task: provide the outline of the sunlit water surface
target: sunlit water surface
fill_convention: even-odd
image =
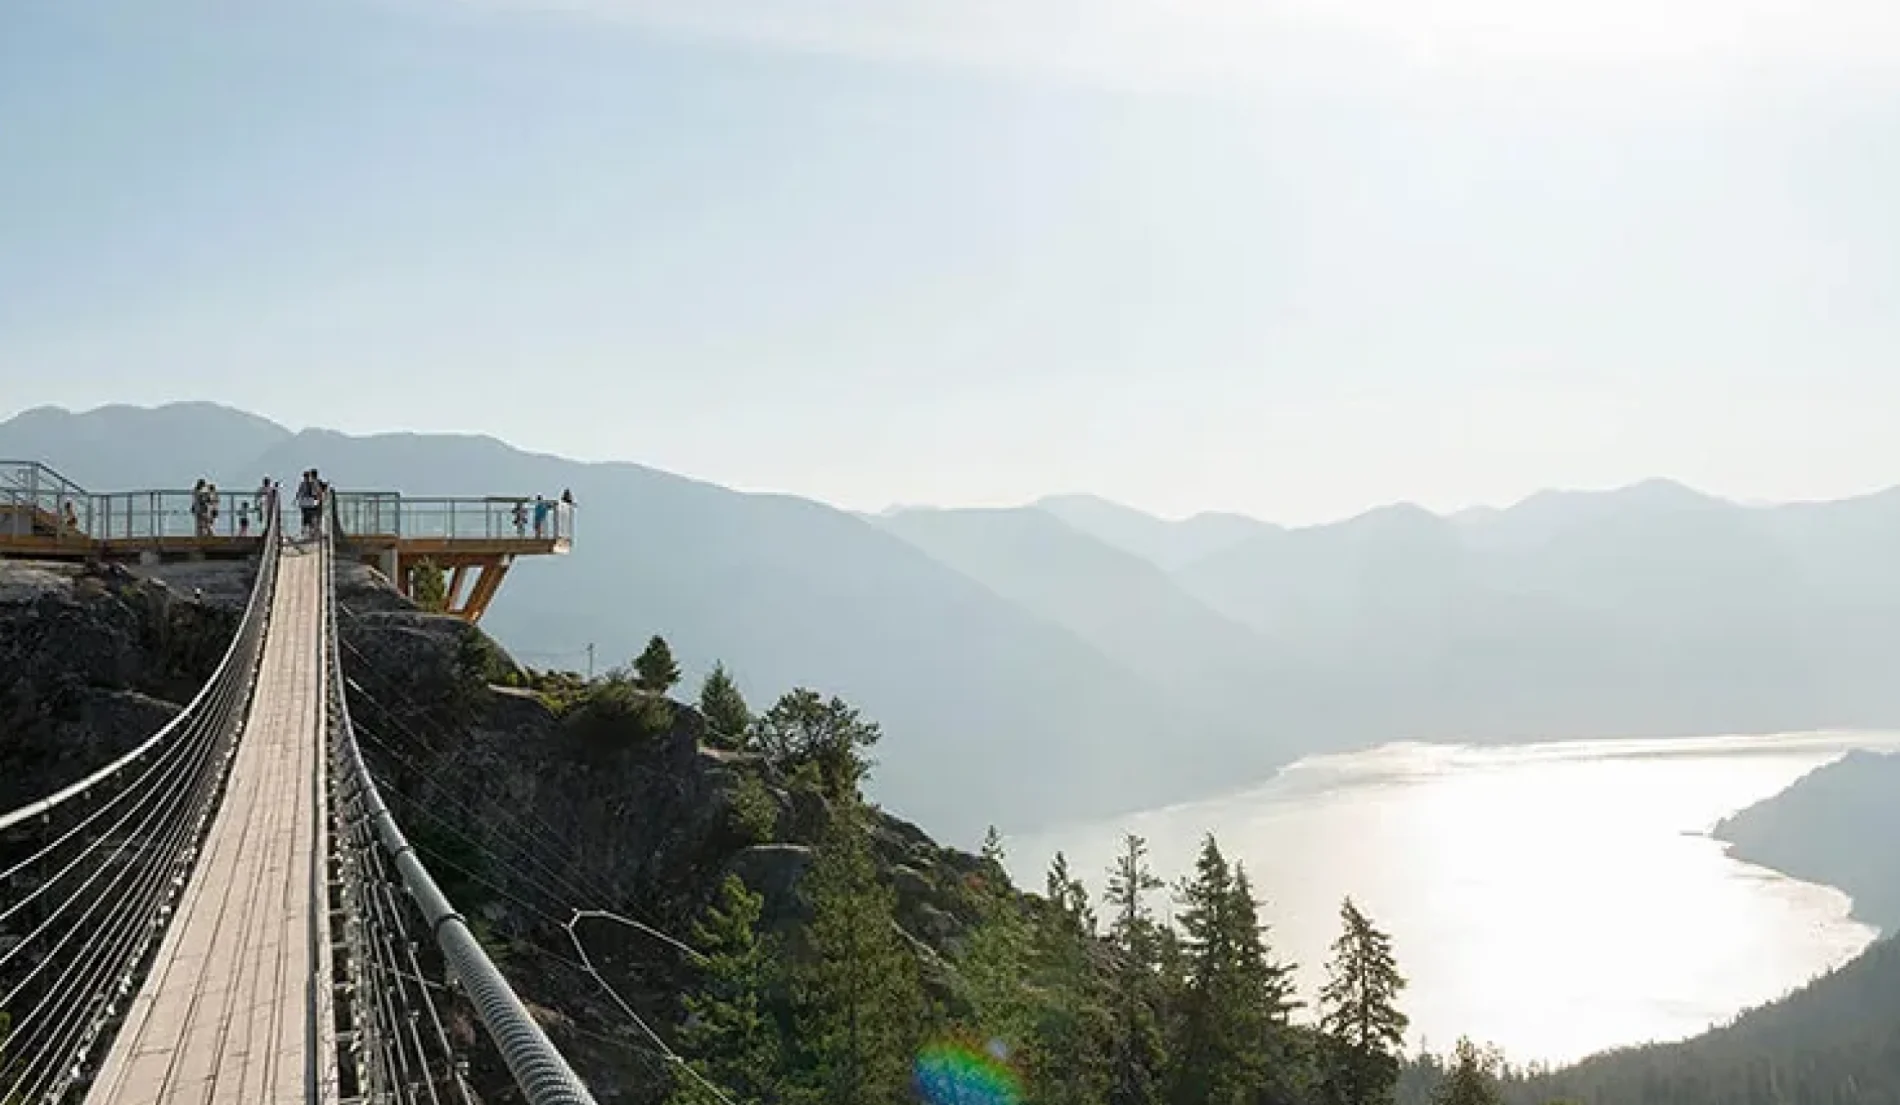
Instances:
[[[1123,831],[1148,838],[1157,872],[1172,883],[1190,868],[1202,835],[1210,830],[1254,875],[1278,951],[1298,961],[1303,997],[1317,993],[1341,898],[1349,894],[1392,936],[1410,985],[1403,1003],[1413,1022],[1411,1041],[1444,1051],[1461,1034],[1498,1044],[1514,1059],[1559,1062],[1616,1045],[1686,1037],[1795,987],[1858,954],[1877,933],[1851,918],[1846,895],[1732,859],[1706,832],[1722,817],[1779,791],[1803,773],[1856,747],[1896,747],[1900,734],[1819,733],[1781,736],[1566,742],[1503,748],[1408,744],[1300,762],[1264,786],[1218,798],[1009,841],[1010,863],[1019,883],[1040,888],[1048,861],[1059,848],[1098,897]],[[1170,895],[1157,892],[1153,904],[1166,912]]]

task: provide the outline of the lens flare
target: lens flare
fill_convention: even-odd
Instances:
[[[920,1053],[914,1068],[914,1079],[920,1098],[929,1105],[1020,1105],[1023,1095],[1019,1077],[1007,1062],[1008,1049],[1002,1042],[993,1040],[979,1047],[960,1042],[949,1042],[930,1045]]]

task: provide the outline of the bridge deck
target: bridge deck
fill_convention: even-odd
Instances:
[[[284,549],[256,694],[231,771],[228,789],[153,965],[86,1099],[89,1105],[316,1103],[331,1097],[335,1079],[323,1057],[334,1055],[329,1007],[329,939],[324,867],[321,619],[323,606],[321,559],[317,551]]]

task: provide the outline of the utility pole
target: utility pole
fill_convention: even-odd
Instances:
[[[592,641],[586,645],[587,661],[587,678],[590,683],[594,677],[595,655],[595,645]]]

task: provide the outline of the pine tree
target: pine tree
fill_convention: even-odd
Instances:
[[[1000,1041],[1021,1059],[1031,1044],[1036,1018],[1035,994],[1025,982],[1034,958],[1034,934],[1021,900],[1010,883],[1003,865],[1005,857],[999,834],[992,825],[986,834],[981,854],[987,868],[987,877],[972,883],[978,922],[966,937],[957,964],[963,997],[973,1011],[975,1023],[966,1026],[980,1039]]]
[[[1229,921],[1233,929],[1236,946],[1240,949],[1240,975],[1244,990],[1260,1009],[1269,1024],[1280,1027],[1288,1026],[1293,1012],[1301,1007],[1294,990],[1294,965],[1273,959],[1266,925],[1260,921],[1259,903],[1244,864],[1236,862],[1229,906]]]
[[[1054,856],[1045,881],[1046,897],[1053,908],[1078,932],[1090,936],[1095,935],[1097,922],[1087,891],[1080,880],[1071,876],[1065,854],[1059,851]]]
[[[1175,1048],[1171,1096],[1178,1105],[1236,1105],[1292,1093],[1286,1052],[1287,1020],[1292,1007],[1290,969],[1271,961],[1250,883],[1243,870],[1230,867],[1211,834],[1204,841],[1194,876],[1182,882],[1178,894],[1183,979],[1174,1029],[1180,1040]]]
[[[984,838],[980,848],[980,857],[997,872],[1003,871],[1006,854],[1000,833],[995,824],[990,824],[986,829]]]
[[[1111,913],[1109,941],[1116,960],[1111,977],[1108,1105],[1154,1105],[1162,1100],[1162,1083],[1166,1058],[1157,1010],[1160,993],[1158,966],[1160,940],[1155,922],[1146,902],[1146,894],[1164,886],[1148,866],[1146,842],[1135,834],[1126,835],[1122,852],[1111,869],[1105,902]]]
[[[702,684],[699,697],[699,708],[718,744],[727,747],[744,747],[748,738],[752,717],[745,699],[722,662],[717,662]]]
[[[635,685],[640,689],[653,694],[665,694],[679,682],[681,676],[680,669],[663,637],[655,634],[633,665],[636,674]]]
[[[1259,905],[1243,863],[1235,863],[1228,917],[1238,954],[1237,973],[1242,999],[1258,1012],[1259,1025],[1249,1025],[1249,1031],[1259,1030],[1259,1073],[1263,1078],[1253,1098],[1260,1105],[1309,1101],[1313,1078],[1311,1061],[1291,1023],[1291,1014],[1301,1006],[1294,989],[1294,965],[1273,959],[1267,928],[1260,920]]]
[[[421,610],[435,613],[445,612],[448,604],[448,592],[447,579],[441,567],[430,560],[423,560],[412,568],[410,574],[410,592],[412,599]]]
[[[807,766],[814,770],[826,795],[836,800],[855,800],[858,786],[873,762],[860,751],[875,745],[882,735],[878,725],[862,718],[858,710],[836,697],[824,701],[815,691],[798,687],[784,695],[752,725],[751,743],[768,761],[789,774]]]
[[[1406,982],[1397,969],[1388,934],[1380,932],[1348,897],[1341,907],[1342,932],[1333,945],[1333,957],[1328,966],[1328,980],[1320,992],[1320,1028],[1326,1042],[1325,1083],[1328,1100],[1334,1105],[1376,1105],[1392,1101],[1400,1070],[1404,1034],[1409,1020],[1395,1005]]]
[[[1503,1105],[1503,1098],[1495,1079],[1495,1073],[1501,1062],[1494,1051],[1480,1048],[1466,1037],[1457,1041],[1452,1064],[1445,1078],[1433,1092],[1433,1105]]]
[[[776,1023],[768,1016],[763,1002],[773,983],[776,961],[769,945],[755,934],[764,899],[748,890],[738,876],[728,875],[717,898],[693,929],[701,988],[682,999],[688,1018],[679,1039],[693,1073],[678,1075],[668,1105],[722,1105],[719,1096],[706,1089],[706,1082],[718,1087],[738,1105],[769,1101],[783,1077],[783,1052]]]
[[[852,808],[835,815],[799,888],[812,914],[792,976],[794,1039],[800,1052],[794,1097],[817,1105],[887,1105],[906,1094],[911,1057],[918,1042],[924,1000],[916,957],[894,924],[895,895],[877,879],[861,808]]]
[[[1095,922],[1086,888],[1070,874],[1065,856],[1057,852],[1046,878],[1048,905],[1034,935],[1034,982],[1042,997],[1035,1014],[1032,1049],[1027,1062],[1030,1084],[1029,1099],[1042,1105],[1101,1105],[1107,1094],[1107,1061],[1110,1039],[1109,1014],[1097,969]]]

